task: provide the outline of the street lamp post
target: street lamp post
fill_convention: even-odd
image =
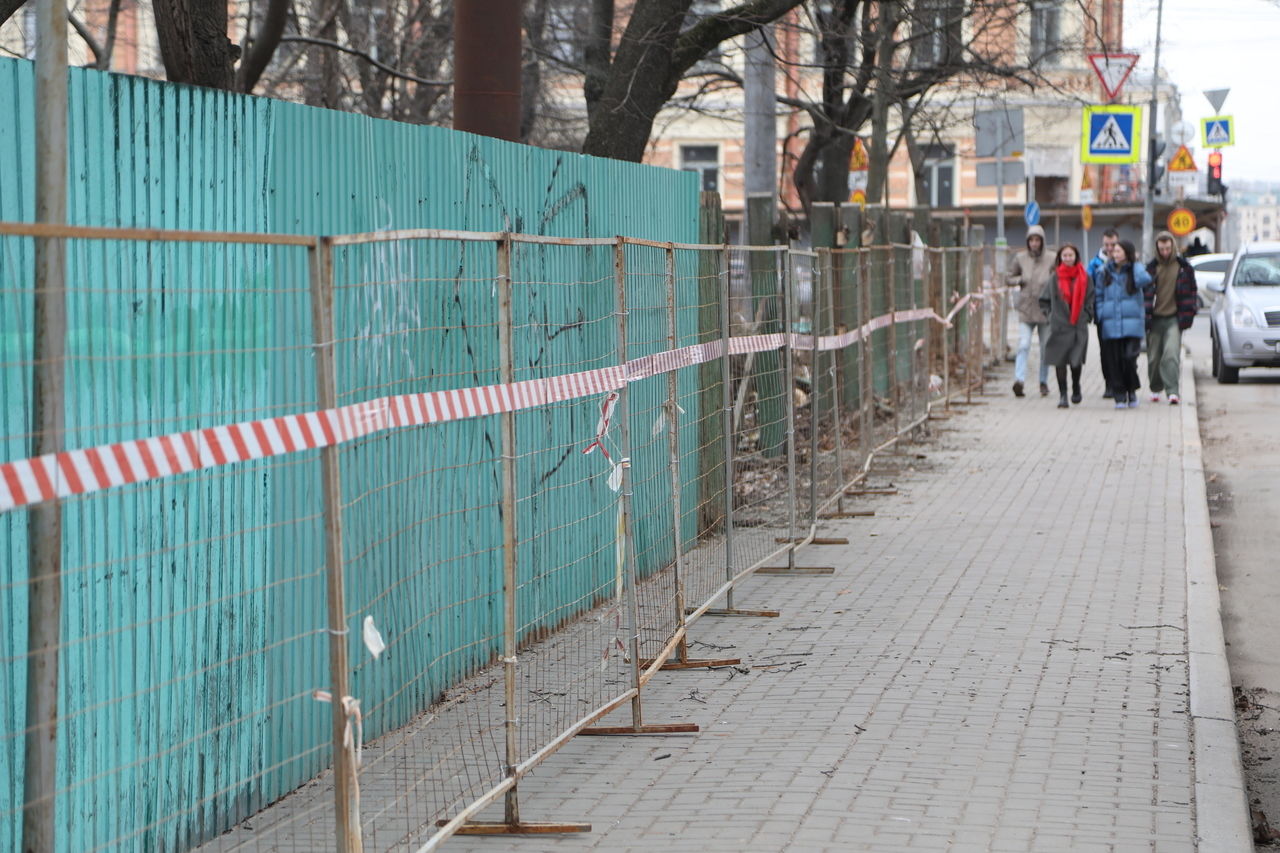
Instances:
[[[1153,246],[1154,197],[1155,189],[1154,182],[1156,149],[1157,102],[1159,79],[1163,0],[1158,0],[1157,13],[1157,24],[1152,85],[1151,83],[1150,116],[1147,131],[1147,178],[1143,209],[1142,232],[1142,242],[1138,251],[1139,257]]]

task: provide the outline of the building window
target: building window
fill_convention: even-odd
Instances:
[[[713,192],[719,191],[719,145],[680,145],[680,170],[698,172],[701,176],[701,190]]]
[[[1032,62],[1041,62],[1052,65],[1057,63],[1062,51],[1061,16],[1061,4],[1055,0],[1033,0],[1031,11],[1030,58]]]
[[[955,60],[959,52],[960,28],[963,12],[954,0],[919,0],[911,26],[912,62],[915,67],[929,67],[948,63]]]
[[[923,197],[917,200],[919,204],[935,207],[954,207],[954,182],[955,173],[954,150],[950,145],[926,145],[925,156],[922,168]]]

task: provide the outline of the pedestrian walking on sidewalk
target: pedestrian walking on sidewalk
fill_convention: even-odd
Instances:
[[[1039,382],[1041,396],[1048,396],[1048,364],[1045,360],[1045,350],[1048,334],[1048,321],[1040,306],[1040,295],[1053,276],[1053,260],[1045,246],[1045,234],[1042,227],[1033,224],[1028,230],[1026,250],[1018,253],[1012,260],[1006,280],[1008,286],[1021,288],[1015,300],[1020,322],[1020,334],[1015,363],[1015,379],[1013,390],[1015,396],[1022,397],[1026,379],[1027,362],[1033,333],[1038,335],[1040,347]]]
[[[1178,255],[1173,235],[1165,230],[1155,237],[1156,257],[1147,264],[1147,271],[1153,281],[1145,305],[1149,383],[1152,402],[1159,402],[1160,391],[1164,391],[1170,404],[1179,404],[1179,381],[1181,365],[1181,333],[1192,326],[1197,310],[1197,287],[1194,269],[1184,256]]]
[[[1110,362],[1109,370],[1113,376],[1115,408],[1137,408],[1137,392],[1140,387],[1137,362],[1145,329],[1145,311],[1146,291],[1151,285],[1151,279],[1145,267],[1136,262],[1136,249],[1130,241],[1120,241],[1113,247],[1111,259],[1094,277],[1095,315],[1100,326],[1102,359]]]
[[[1081,387],[1081,370],[1086,357],[1089,337],[1088,327],[1093,318],[1093,285],[1080,259],[1079,251],[1074,245],[1065,244],[1058,250],[1054,264],[1055,276],[1046,287],[1040,299],[1041,309],[1049,319],[1049,338],[1045,353],[1047,363],[1054,366],[1060,395],[1058,408],[1068,408],[1067,372],[1070,367],[1072,383],[1071,403],[1079,404],[1082,400]]]
[[[1114,228],[1107,228],[1102,235],[1102,245],[1097,254],[1089,262],[1087,270],[1091,282],[1096,282],[1097,273],[1104,268],[1109,261],[1114,247],[1119,240],[1119,232]],[[1109,364],[1106,359],[1099,359],[1104,382],[1104,398],[1113,398],[1113,383]],[[1100,352],[1101,352],[1102,334],[1101,325],[1097,332]]]

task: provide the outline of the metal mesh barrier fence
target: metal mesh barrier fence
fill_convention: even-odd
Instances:
[[[0,846],[19,848],[25,833],[50,827],[59,849],[432,849],[456,832],[579,830],[576,824],[542,824],[519,812],[518,781],[572,737],[696,730],[689,722],[653,721],[641,704],[645,684],[662,669],[715,665],[687,635],[693,623],[715,614],[768,615],[742,599],[736,582],[761,569],[790,571],[879,451],[921,427],[934,407],[980,388],[997,292],[983,287],[981,250],[898,246],[822,251],[423,230],[309,239],[61,229],[47,246],[66,255],[65,388],[36,384],[34,269],[37,242],[51,232],[0,222],[0,549],[9,568],[0,579],[0,689],[11,696],[0,725]],[[34,458],[33,412],[47,405],[64,413],[66,450]]]

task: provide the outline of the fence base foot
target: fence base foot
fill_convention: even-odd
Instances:
[[[875,495],[894,495],[898,494],[898,489],[853,489],[844,491],[846,496]]]
[[[499,821],[468,821],[460,826],[455,833],[460,835],[538,834],[547,834],[592,832],[592,824],[584,823],[528,822],[510,823]],[[439,820],[436,825],[443,826],[447,824],[448,820]]]
[[[616,736],[639,735],[656,735],[686,733],[696,733],[701,730],[697,724],[687,723],[689,724],[647,724],[623,726],[607,726],[586,728],[577,733],[582,736]]]
[[[704,616],[746,617],[778,618],[781,612],[773,610],[754,610],[730,609],[723,608],[721,609],[709,609],[703,612]],[[690,608],[687,613],[692,614],[696,609]]]
[[[796,567],[792,568],[782,567],[764,567],[756,570],[755,574],[780,575],[827,575],[834,574],[834,567]]]
[[[876,510],[860,510],[858,511],[843,511],[820,514],[819,518],[824,520],[866,517],[872,517],[876,515]]]
[[[733,659],[691,659],[667,661],[659,669],[664,671],[671,670],[688,670],[741,665],[741,659],[735,658]],[[652,665],[653,659],[640,661],[641,668],[647,668]]]
[[[797,537],[793,538],[779,537],[774,539],[776,544],[784,544],[791,543],[796,544],[805,543],[811,545],[849,545],[848,539],[843,537],[829,538],[816,537],[806,542],[806,537]]]

